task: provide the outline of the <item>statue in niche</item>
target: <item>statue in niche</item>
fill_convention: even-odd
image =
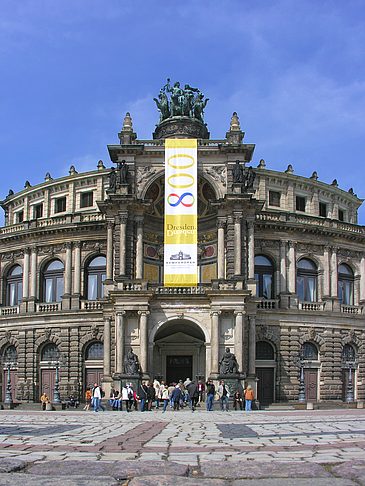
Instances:
[[[241,165],[239,160],[236,160],[235,167],[234,165],[233,172],[233,181],[234,183],[243,184],[244,182],[244,174],[242,165]]]
[[[118,162],[118,167],[120,183],[123,184],[127,184],[128,174],[128,167],[125,160],[122,160],[122,163]]]
[[[112,166],[111,171],[109,174],[109,191],[110,193],[114,193],[116,192],[117,184],[117,171],[116,173],[114,166],[113,168]]]
[[[230,352],[230,348],[227,347],[219,363],[219,371],[220,375],[236,374],[239,372],[238,369],[238,363],[236,358],[234,354]]]
[[[248,189],[252,189],[256,177],[256,173],[253,171],[252,167],[249,167],[247,171],[246,173],[245,171],[245,188]]]
[[[126,355],[124,359],[124,373],[127,375],[138,375],[140,372],[140,366],[138,358],[136,354],[134,353],[132,348],[130,348]]]

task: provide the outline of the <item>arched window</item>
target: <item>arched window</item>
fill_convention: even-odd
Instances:
[[[272,299],[274,294],[273,283],[273,265],[271,261],[267,257],[262,255],[257,255],[259,256],[255,256],[255,278],[257,286],[257,296],[266,299]]]
[[[15,346],[14,345],[10,345],[5,349],[3,358],[4,364],[10,363],[14,363],[13,364],[17,362],[17,351]]]
[[[344,362],[354,362],[356,357],[356,355],[355,350],[353,346],[349,344],[345,344],[342,351],[342,358]]]
[[[318,360],[318,351],[317,347],[313,344],[309,342],[305,342],[302,347],[302,351],[303,359],[306,360]]]
[[[48,303],[53,302],[61,302],[64,291],[64,266],[62,262],[58,260],[52,260],[46,267],[43,273],[43,295],[44,301]]]
[[[47,361],[51,362],[60,360],[59,359],[60,355],[57,345],[53,343],[47,343],[42,350],[41,355],[41,361]]]
[[[103,343],[99,342],[93,342],[87,347],[85,355],[85,359],[88,360],[102,360],[104,356],[104,354]]]
[[[349,266],[345,264],[340,264],[338,268],[338,297],[341,304],[348,305],[354,305],[354,277],[353,272]]]
[[[256,360],[274,360],[275,356],[273,347],[269,342],[265,341],[257,341],[256,346]]]
[[[317,279],[318,273],[317,268],[314,262],[308,259],[304,258],[299,260],[297,264],[297,293],[299,300],[304,301],[311,302],[315,302],[317,299]]]
[[[103,256],[97,256],[90,261],[87,267],[87,300],[95,300],[102,299],[104,295],[104,288],[103,283],[106,277],[106,258]]]
[[[18,264],[12,268],[8,274],[7,278],[6,293],[6,304],[9,306],[16,306],[21,302],[22,298],[22,287],[23,273],[22,269]]]

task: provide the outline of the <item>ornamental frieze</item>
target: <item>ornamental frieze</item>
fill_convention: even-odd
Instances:
[[[276,345],[278,346],[280,342],[280,331],[278,327],[268,326],[264,324],[262,325],[256,326],[256,340],[259,341],[266,341],[264,340],[270,341]]]
[[[9,261],[13,262],[24,257],[24,252],[23,250],[19,250],[19,251],[10,252],[8,253],[4,253],[0,255],[0,259],[3,261]]]
[[[157,171],[157,169],[150,166],[146,166],[144,167],[138,167],[136,173],[136,182],[138,186],[139,186],[149,178],[154,175]],[[162,175],[162,170],[161,173]]]

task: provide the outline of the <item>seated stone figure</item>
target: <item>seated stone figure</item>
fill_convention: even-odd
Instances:
[[[219,363],[220,367],[218,372],[222,375],[233,374],[238,373],[238,364],[236,358],[234,354],[230,352],[230,348],[226,348],[225,352],[222,357]]]
[[[140,373],[140,368],[139,361],[137,355],[133,352],[132,348],[130,348],[124,359],[124,373],[128,375],[136,375]]]

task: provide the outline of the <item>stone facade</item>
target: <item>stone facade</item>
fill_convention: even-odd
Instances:
[[[256,177],[252,189],[233,182],[233,169],[237,159],[244,168],[251,164],[255,145],[244,143],[237,115],[233,116],[226,138],[220,140],[198,139],[199,209],[199,286],[192,288],[163,288],[163,213],[164,139],[139,140],[133,131],[131,119],[128,113],[119,136],[120,144],[108,146],[111,161],[119,167],[124,160],[128,168],[127,180],[112,187],[112,171],[100,161],[97,170],[80,174],[72,166],[67,177],[52,179],[48,173],[44,182],[7,197],[2,203],[5,214],[5,225],[0,231],[0,352],[2,359],[2,400],[9,375],[16,401],[36,401],[45,389],[52,397],[58,373],[62,397],[73,393],[82,397],[86,386],[95,381],[102,381],[106,393],[113,384],[118,387],[124,371],[124,357],[130,347],[138,355],[143,378],[163,377],[169,381],[197,377],[219,379],[219,360],[227,346],[235,353],[241,374],[255,389],[262,402],[298,400],[300,368],[304,371],[306,400],[346,400],[350,381],[355,399],[365,399],[365,336],[364,321],[365,285],[365,229],[357,224],[357,211],[362,201],[352,192],[319,182],[315,172],[310,179],[295,175],[291,166],[283,173],[266,169],[264,160],[255,169]],[[175,119],[170,125],[153,136],[174,136]]]

